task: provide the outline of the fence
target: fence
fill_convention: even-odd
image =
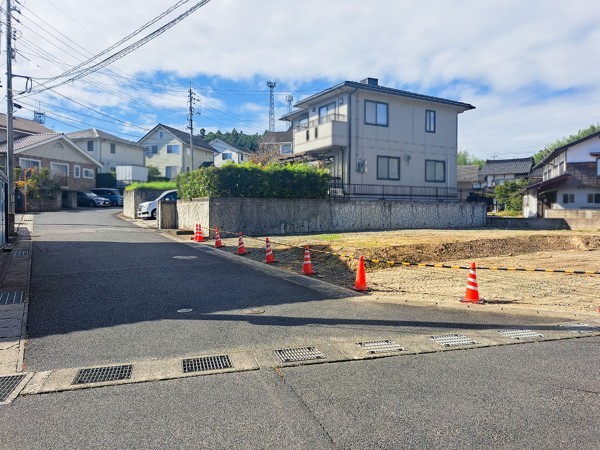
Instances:
[[[408,186],[388,185],[354,184],[341,183],[335,180],[330,183],[328,192],[329,198],[336,199],[368,199],[410,201],[425,202],[430,201],[437,202],[485,201],[479,194],[471,189],[467,189],[443,187]]]

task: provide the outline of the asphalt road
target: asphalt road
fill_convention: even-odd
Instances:
[[[333,363],[260,370],[21,397],[0,409],[0,448],[343,448],[470,448],[597,449],[600,438],[600,337],[581,338]],[[360,340],[435,334],[459,330],[490,330],[525,325],[530,329],[548,330],[548,318],[490,314],[468,310],[448,310],[364,302],[332,295],[326,291],[298,285],[251,266],[177,242],[113,217],[116,210],[84,210],[75,212],[45,213],[35,216],[34,241],[28,331],[31,338],[24,358],[29,370],[43,370],[177,356],[213,350],[294,346],[347,339]],[[191,314],[176,313],[179,308],[192,308]],[[246,314],[252,308],[264,310],[264,314]],[[195,259],[176,259],[172,257],[195,255]]]

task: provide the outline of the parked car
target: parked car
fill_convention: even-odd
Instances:
[[[77,205],[80,206],[98,207],[103,206],[110,206],[111,202],[108,198],[100,197],[93,193],[87,192],[77,191]]]
[[[137,218],[149,218],[156,219],[158,203],[160,201],[176,201],[178,197],[177,196],[177,190],[170,190],[162,193],[159,197],[154,200],[142,203],[138,206],[137,213]]]
[[[99,196],[105,197],[111,201],[111,206],[123,206],[123,197],[118,189],[114,188],[94,188],[90,191]]]

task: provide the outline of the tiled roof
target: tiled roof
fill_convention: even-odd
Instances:
[[[185,143],[189,143],[189,133],[161,124],[157,125],[163,128],[170,133]],[[205,141],[198,135],[193,135],[193,144],[195,147],[199,147],[209,151],[216,152],[214,148],[213,148]]]
[[[536,165],[536,167],[545,165],[546,162],[553,159],[561,153],[571,147],[580,143],[597,137],[600,138],[600,130],[587,136],[572,142],[556,149],[546,156],[541,162]]]
[[[486,160],[480,174],[483,176],[489,175],[512,174],[528,174],[533,166],[534,162],[533,157],[526,158],[511,159],[499,160]]]
[[[287,131],[279,132],[275,132],[267,131],[261,140],[261,143],[271,144],[274,143],[287,143],[293,141],[293,132],[291,126]]]
[[[41,124],[29,119],[18,117],[13,117],[13,129],[24,133],[33,134],[41,134],[54,133],[54,130],[48,128]],[[7,129],[7,115],[0,113],[0,128]]]
[[[143,146],[141,146],[135,142],[124,139],[98,129],[94,128],[65,134],[72,140],[89,139],[102,139],[110,141],[118,142],[126,145],[135,146],[139,147],[143,149]]]
[[[40,143],[50,140],[62,134],[52,132],[54,133],[36,134],[13,139],[13,144],[15,151]],[[0,153],[7,153],[7,143],[5,142],[0,145]]]
[[[479,177],[479,165],[457,165],[457,182],[469,182],[478,181]]]

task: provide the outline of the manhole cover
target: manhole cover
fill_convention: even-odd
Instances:
[[[600,332],[600,327],[590,326],[589,324],[581,323],[563,323],[558,325],[558,326],[563,328],[569,331],[580,333],[591,332]]]
[[[25,295],[23,291],[12,291],[10,292],[0,292],[0,305],[18,304],[23,303]]]
[[[189,256],[174,256],[173,259],[186,260],[190,260],[197,259],[197,257],[195,256],[191,256],[191,255]]]
[[[100,367],[80,370],[72,383],[72,385],[102,382],[115,381],[127,379],[130,379],[132,373],[133,365],[122,365],[120,366]]]
[[[366,351],[371,354],[383,353],[394,352],[399,352],[404,350],[404,348],[390,340],[383,340],[379,341],[374,341],[360,342],[356,344]]]
[[[525,329],[505,329],[503,330],[498,330],[499,333],[507,337],[519,340],[543,338],[543,335],[534,331]]]
[[[189,313],[193,311],[193,309],[191,308],[182,308],[177,310],[177,313]]]
[[[25,377],[25,375],[12,375],[10,376],[4,376],[0,377],[0,402],[4,402],[11,394],[13,391]]]
[[[215,370],[232,368],[233,366],[228,355],[222,355],[218,356],[214,356],[186,359],[182,360],[183,372],[188,373],[203,371]]]
[[[430,336],[430,338],[439,344],[447,347],[452,346],[460,346],[476,344],[477,343],[465,335],[453,334],[446,335]]]
[[[320,351],[313,347],[304,347],[300,348],[292,348],[277,350],[275,352],[276,356],[284,363],[291,362],[322,359],[325,359],[325,357]]]

